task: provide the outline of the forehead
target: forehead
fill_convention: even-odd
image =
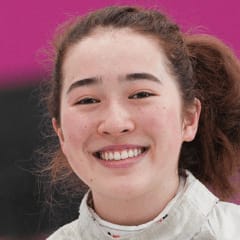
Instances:
[[[146,45],[153,45],[151,46],[159,49],[157,50],[161,50],[161,48],[159,42],[156,37],[147,33],[145,34],[138,32],[133,29],[125,27],[124,28],[104,27],[96,27],[95,29],[90,32],[90,34],[82,38],[77,44],[73,45],[70,49],[77,45],[105,45],[108,43],[115,43],[115,47],[119,44],[122,48],[124,46],[123,43],[128,43],[134,41],[135,43],[134,47],[136,47],[143,44]],[[130,47],[129,45],[125,46],[129,48]],[[68,51],[69,52],[72,50]]]
[[[161,47],[160,42],[151,36],[141,34],[127,28],[120,29],[106,28],[97,28],[88,36],[84,38],[69,49],[68,50],[63,65],[63,76],[68,78],[73,78],[78,74],[87,76],[80,76],[84,78],[90,75],[101,76],[107,73],[112,74],[122,74],[132,72],[148,72],[157,71],[161,72],[166,71],[168,61]]]

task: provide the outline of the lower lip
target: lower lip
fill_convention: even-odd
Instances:
[[[102,160],[98,159],[99,163],[103,165],[104,167],[111,168],[128,168],[134,165],[139,162],[146,153],[148,151],[145,151],[145,152],[141,154],[136,157],[129,158],[122,160]]]

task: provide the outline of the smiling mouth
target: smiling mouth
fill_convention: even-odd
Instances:
[[[149,148],[147,147],[138,147],[134,148],[117,151],[115,150],[113,151],[99,151],[92,154],[97,158],[101,160],[110,161],[117,161],[124,160],[137,157],[142,154],[146,152]]]

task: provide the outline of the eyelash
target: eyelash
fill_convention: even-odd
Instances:
[[[82,99],[77,102],[76,101],[76,106],[77,104],[84,105],[91,104],[95,104],[100,102],[100,100],[88,97],[89,98],[86,98]]]
[[[141,91],[139,92],[134,94],[128,97],[128,99],[138,99],[147,98],[153,96],[155,96],[155,94],[145,91]],[[92,98],[88,97],[90,98],[86,98],[79,100],[80,101],[76,102],[76,105],[80,104],[81,105],[95,104],[100,102],[100,100]]]
[[[155,96],[155,94],[145,91],[141,91],[136,93],[135,94],[128,97],[130,99],[136,99],[147,98],[153,96]]]

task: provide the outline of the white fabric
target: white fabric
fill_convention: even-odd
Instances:
[[[153,223],[141,231],[122,236],[119,238],[113,238],[106,233],[96,221],[93,216],[87,205],[87,194],[83,199],[80,208],[80,215],[78,219],[70,223],[65,225],[59,229],[52,235],[47,240],[92,240],[96,239],[103,240],[119,239],[124,240],[215,240],[235,240],[240,239],[240,206],[224,202],[219,201],[213,194],[209,192],[207,188],[196,179],[191,173],[187,172],[187,177],[184,189],[181,195],[177,195],[172,201],[176,201],[169,210],[167,218],[160,222]]]

